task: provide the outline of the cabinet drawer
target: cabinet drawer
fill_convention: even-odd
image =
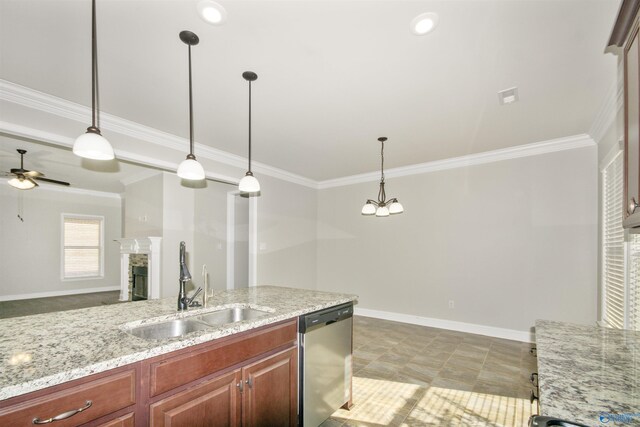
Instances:
[[[134,427],[135,423],[134,413],[130,413],[100,425],[97,427]]]
[[[46,420],[68,412],[83,408],[85,409],[65,419],[54,422],[56,427],[76,426],[101,417],[131,405],[135,403],[135,386],[136,378],[135,371],[131,370],[72,387],[4,408],[0,409],[0,426],[33,426],[33,419]]]
[[[297,337],[297,330],[296,321],[293,320],[259,330],[252,330],[231,339],[208,345],[204,348],[150,364],[150,396],[152,397],[177,387],[227,368],[259,355],[296,341]]]
[[[239,424],[240,414],[239,389],[238,385],[241,380],[240,371],[236,370],[230,373],[202,383],[150,405],[150,425],[156,427],[189,427],[197,425],[216,426],[235,426]]]

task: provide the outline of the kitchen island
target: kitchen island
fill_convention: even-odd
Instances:
[[[161,409],[172,392],[192,393],[204,384],[218,385],[220,379],[210,366],[219,365],[219,372],[231,376],[230,382],[242,392],[242,382],[233,376],[242,375],[250,366],[243,367],[231,360],[225,363],[228,354],[242,354],[248,364],[265,355],[282,357],[277,352],[291,348],[286,356],[293,376],[295,367],[296,319],[300,315],[356,300],[356,296],[352,295],[270,286],[258,286],[253,288],[216,292],[208,300],[207,308],[191,309],[183,313],[176,313],[176,298],[136,302],[0,320],[0,353],[2,357],[0,373],[0,417],[2,408],[19,400],[21,396],[30,393],[36,397],[36,403],[47,397],[48,390],[58,393],[58,389],[74,379],[83,388],[83,378],[96,378],[95,383],[101,386],[101,373],[116,372],[119,389],[131,384],[130,396],[122,400],[129,410],[141,402]],[[229,307],[248,307],[265,312],[260,318],[210,327],[179,337],[157,340],[145,340],[127,333],[132,327],[220,310]],[[142,410],[137,408],[135,422],[114,425],[137,425],[148,422]],[[196,379],[195,372],[201,372],[203,376]],[[153,375],[166,375],[159,380]],[[285,362],[278,361],[279,367]]]
[[[541,414],[567,420],[579,422],[590,426],[599,425],[640,425],[640,332],[574,324],[554,321],[538,320],[536,324],[536,338],[538,365],[539,398]]]

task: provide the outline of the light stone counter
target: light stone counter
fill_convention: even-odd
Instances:
[[[123,330],[122,324],[143,323],[148,319],[173,318],[180,315],[176,313],[177,297],[158,300],[132,302],[68,311],[5,319],[0,320],[0,400],[6,399],[180,349],[269,324],[296,317],[303,314],[356,300],[356,296],[352,295],[270,286],[260,286],[254,288],[217,292],[209,299],[207,308],[191,309],[183,315],[187,316],[239,304],[269,310],[269,314],[258,319],[239,322],[192,333],[182,338],[175,338],[158,341],[148,341],[132,336]]]
[[[590,426],[611,425],[640,425],[640,332],[571,324],[562,322],[538,320],[536,324],[536,334],[541,414],[579,422]]]

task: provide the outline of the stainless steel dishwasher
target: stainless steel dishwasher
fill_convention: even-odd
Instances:
[[[351,366],[353,314],[353,303],[349,303],[300,316],[299,327],[299,339],[300,347],[299,356],[300,378],[299,401],[299,412],[300,426],[307,427],[316,427],[326,420],[330,415],[346,403],[350,399],[351,385]]]

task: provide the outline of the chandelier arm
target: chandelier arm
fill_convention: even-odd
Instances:
[[[378,202],[374,200],[370,199],[369,198],[366,202],[366,203],[370,203],[376,206],[379,206]]]
[[[384,181],[381,181],[380,183],[380,187],[378,195],[378,203],[381,204],[383,203],[386,204],[386,198],[385,185]]]

